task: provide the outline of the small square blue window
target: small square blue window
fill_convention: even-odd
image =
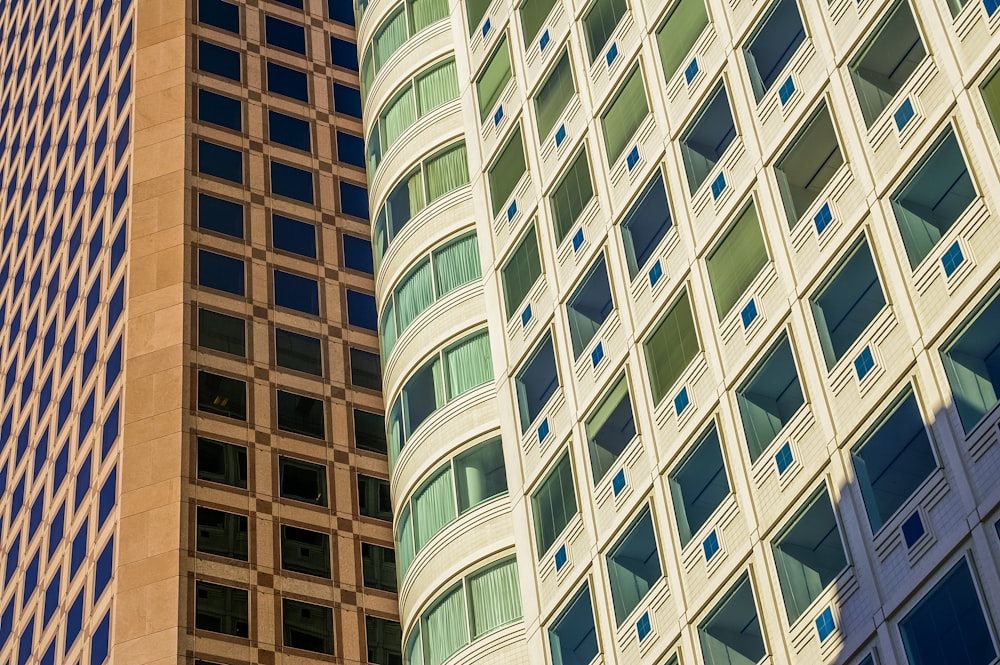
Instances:
[[[562,545],[556,552],[554,556],[556,571],[559,571],[566,564],[567,560],[567,553],[565,545]]]
[[[538,439],[540,443],[543,442],[548,435],[550,430],[549,425],[548,419],[546,417],[539,425],[537,432]]]
[[[714,529],[706,538],[703,542],[703,550],[706,562],[711,560],[720,548],[717,532]]]
[[[581,228],[573,235],[572,242],[573,250],[576,251],[581,247],[584,241],[584,236],[583,229]]]
[[[751,299],[741,312],[741,319],[744,329],[749,328],[752,323],[758,318],[758,312],[755,299]]]
[[[789,76],[779,89],[778,93],[780,102],[784,106],[789,100],[796,89],[794,82],[791,76]]]
[[[614,496],[618,496],[625,488],[627,484],[624,469],[620,469],[615,475],[612,480],[612,487]]]
[[[775,461],[779,475],[783,475],[795,460],[789,442],[785,442],[775,455]]]
[[[567,134],[565,124],[561,124],[557,130],[555,134],[555,144],[558,148],[566,138]]]
[[[866,346],[854,361],[855,369],[859,380],[863,380],[870,370],[874,368],[875,364],[873,356],[870,347]]]
[[[347,291],[347,299],[348,321],[349,325],[367,329],[373,331],[377,331],[377,313],[375,300],[374,296],[349,289]]]
[[[319,315],[319,286],[316,280],[311,279],[279,270],[274,270],[274,304],[278,306],[283,307],[313,315]]]
[[[920,539],[925,533],[925,529],[919,512],[916,512],[905,520],[901,527],[903,537],[907,548],[912,548]]]
[[[315,259],[317,255],[316,229],[313,224],[289,218],[275,213],[272,217],[272,236],[275,249],[286,251],[302,256]]]
[[[816,619],[815,623],[820,641],[823,642],[836,630],[836,626],[831,607],[827,606]]]
[[[820,234],[826,229],[832,220],[832,212],[828,202],[824,204],[814,217],[814,222],[817,233]]]
[[[649,614],[646,610],[636,623],[636,630],[639,641],[643,641],[652,631],[651,623]]]
[[[529,303],[522,312],[521,317],[522,327],[526,326],[531,320],[533,315],[532,310],[531,304]]]
[[[725,189],[727,184],[724,173],[721,171],[711,185],[711,189],[713,200],[717,200]]]
[[[548,30],[546,29],[539,39],[539,50],[543,52],[550,41],[550,35]]]
[[[499,125],[504,116],[504,110],[502,105],[497,108],[493,118],[495,127]]]
[[[359,89],[336,83],[333,84],[334,105],[336,112],[358,118],[362,118],[362,111],[360,91]]]
[[[650,269],[648,274],[650,285],[651,287],[655,286],[662,276],[663,274],[662,266],[659,258],[653,265]]]
[[[634,146],[627,156],[627,167],[628,171],[632,171],[634,167],[638,164],[640,158],[638,148],[637,146]]]
[[[686,84],[690,84],[695,77],[699,71],[699,65],[697,59],[698,58],[694,58],[685,69],[684,74]]]
[[[943,255],[941,260],[947,277],[950,277],[961,265],[964,261],[964,256],[958,241],[955,241]]]
[[[983,3],[988,15],[988,16],[992,17],[1000,6],[1000,0],[983,0]]]
[[[913,117],[915,114],[911,100],[908,96],[895,112],[893,116],[898,131],[902,131]]]
[[[484,23],[481,32],[484,38],[489,32],[491,28],[491,21],[489,16]]]
[[[339,185],[340,193],[341,211],[352,216],[367,220],[369,219],[369,211],[368,192],[366,188],[346,182],[342,180]]]
[[[592,365],[595,367],[599,364],[604,357],[603,344],[602,342],[599,342],[593,350],[591,354]]]
[[[618,50],[617,43],[613,43],[609,49],[606,55],[606,61],[609,68],[618,56]]]
[[[369,274],[374,274],[374,268],[371,242],[367,239],[351,235],[345,233],[343,236],[344,250],[344,260],[346,268]]]
[[[517,200],[512,201],[507,210],[507,218],[510,222],[517,213]]]
[[[674,404],[676,415],[680,416],[690,403],[688,392],[686,387],[683,387],[674,399]]]
[[[360,168],[365,168],[365,159],[364,140],[362,137],[343,132],[336,131],[338,161],[348,164],[356,166]]]

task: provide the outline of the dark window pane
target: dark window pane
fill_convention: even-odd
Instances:
[[[269,110],[269,139],[274,142],[308,152],[311,148],[310,124],[306,121],[271,110]]]
[[[280,367],[313,374],[318,376],[322,376],[322,362],[321,343],[319,339],[277,328],[275,336],[276,352],[276,364]]]
[[[317,255],[316,228],[313,224],[293,219],[277,214],[272,215],[272,228],[273,244],[275,248],[310,258],[316,259]]]
[[[227,587],[198,580],[196,584],[195,617],[195,629],[247,638],[249,633],[248,591],[242,589]]]
[[[240,30],[239,9],[237,5],[221,0],[199,0],[199,12],[198,19],[200,23],[212,26],[238,34]]]
[[[198,437],[198,465],[197,476],[200,480],[204,480],[242,488],[247,488],[247,456],[246,447]]]
[[[330,549],[330,540],[327,534],[286,525],[281,525],[281,569],[326,578],[331,578]]]
[[[357,45],[353,42],[339,39],[335,37],[331,37],[331,58],[333,64],[350,69],[354,71],[358,71],[358,62]]]
[[[326,470],[325,466],[285,457],[279,457],[279,492],[281,497],[322,506],[327,506],[327,493]]]
[[[387,455],[387,444],[386,439],[384,417],[381,415],[355,409],[353,410],[355,442],[357,448]]]
[[[210,123],[238,131],[242,131],[242,108],[240,100],[235,99],[206,90],[198,89],[198,116],[200,121]]]
[[[391,522],[392,516],[389,482],[385,480],[358,474],[359,510],[361,515]]]
[[[204,250],[199,250],[198,281],[199,286],[216,289],[240,296],[245,296],[244,275],[244,264],[242,260],[218,254]]]
[[[361,118],[362,114],[360,90],[355,88],[337,83],[333,83],[334,104],[336,112],[345,114],[357,118]]]
[[[303,9],[303,0],[273,0],[276,2],[295,8],[299,9]]]
[[[279,65],[268,61],[266,69],[267,73],[267,91],[305,102],[309,101],[308,88],[308,76],[303,72]]]
[[[246,516],[216,510],[199,505],[196,512],[197,528],[197,551],[240,560],[248,561],[248,520]]]
[[[331,608],[283,598],[282,604],[283,646],[332,655],[334,651],[333,634],[333,614]]]
[[[360,168],[365,168],[364,140],[360,137],[338,131],[336,134],[337,138],[338,161],[357,166]]]
[[[272,16],[265,16],[265,36],[267,44],[305,55],[306,49],[306,40],[304,27],[280,19]]]
[[[329,14],[331,19],[351,26],[355,25],[355,20],[352,3],[341,0],[328,0],[328,6]]]
[[[271,189],[273,194],[283,196],[310,204],[314,203],[313,180],[312,172],[277,162],[271,161]]]
[[[295,433],[317,438],[324,438],[324,414],[323,404],[321,400],[280,390],[277,390],[277,422],[279,430]]]
[[[199,156],[198,169],[201,174],[213,176],[237,183],[243,183],[243,155],[241,151],[207,142],[200,139],[198,144]]]
[[[341,180],[340,187],[341,209],[344,213],[367,220],[369,219],[369,213],[368,194],[367,189]]]
[[[198,410],[244,421],[246,420],[246,386],[245,382],[235,379],[218,375],[203,371],[198,371]]]
[[[344,263],[346,268],[370,274],[374,274],[374,268],[371,242],[366,239],[347,234],[343,234],[344,252]]]
[[[347,299],[348,319],[349,325],[365,328],[373,331],[377,331],[377,314],[374,296],[347,289]]]
[[[378,617],[365,616],[367,655],[367,662],[377,665],[401,665],[402,661],[401,628],[399,623]]]
[[[380,359],[377,354],[351,347],[350,351],[351,371],[351,381],[353,385],[378,391],[382,390]]]
[[[221,199],[205,194],[198,194],[198,224],[199,228],[218,232],[238,238],[243,238],[244,218],[244,212],[242,204]]]
[[[361,545],[363,569],[363,583],[365,587],[393,592],[397,590],[395,558],[395,552],[391,549],[368,543],[362,541]]]
[[[292,309],[312,315],[319,315],[319,292],[318,283],[314,280],[278,270],[274,270],[274,301],[275,305]]]
[[[198,343],[200,347],[228,353],[242,357],[246,357],[245,321],[241,318],[235,317],[204,309],[198,309]]]
[[[213,74],[236,81],[241,81],[241,61],[239,52],[218,46],[207,42],[199,41],[198,48],[198,70]]]

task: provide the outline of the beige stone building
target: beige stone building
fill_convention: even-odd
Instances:
[[[0,559],[4,573],[0,609],[0,660],[12,663],[393,663],[401,660],[394,566],[353,10],[338,0],[231,1],[227,0],[28,0],[0,3],[0,226],[0,359],[5,381],[0,408]]]

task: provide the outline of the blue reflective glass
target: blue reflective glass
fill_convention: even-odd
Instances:
[[[222,199],[203,193],[199,193],[198,200],[198,227],[242,239],[244,232],[244,208],[242,204]]]
[[[203,250],[199,250],[198,282],[200,286],[211,288],[241,296],[245,296],[244,264],[243,260]]]
[[[278,47],[304,55],[306,51],[306,36],[304,27],[272,16],[265,16],[265,38],[268,45]]]
[[[314,315],[319,315],[319,290],[318,281],[279,270],[274,270],[274,305],[287,308]]]
[[[366,239],[347,234],[343,234],[344,252],[344,264],[346,268],[370,274],[374,274],[374,267],[371,242]]]
[[[231,98],[208,90],[198,89],[198,117],[200,121],[217,125],[238,131],[242,131],[242,104],[240,100]]]
[[[313,172],[278,162],[272,161],[270,165],[271,183],[272,194],[286,197],[310,204],[314,204],[313,177]]]
[[[199,0],[199,10],[198,19],[200,23],[210,25],[239,35],[240,27],[239,6],[221,0]]]
[[[353,71],[358,71],[358,56],[356,43],[335,37],[331,37],[330,41],[331,45],[331,59],[333,65],[344,67]]]
[[[243,155],[241,151],[211,143],[199,139],[198,148],[198,169],[200,174],[213,176],[239,184],[243,184]]]
[[[269,139],[274,142],[308,152],[311,148],[310,122],[271,110],[268,114],[269,124]]]
[[[272,215],[272,226],[273,244],[275,248],[315,259],[317,255],[316,228],[313,224],[293,219],[277,214]]]
[[[198,70],[221,76],[238,82],[241,81],[241,58],[239,52],[199,40],[198,45]]]
[[[365,154],[364,141],[362,137],[338,131],[336,133],[338,161],[353,165],[361,168],[365,168]]]
[[[307,74],[269,61],[266,66],[267,78],[267,92],[278,94],[305,102],[309,101],[308,88],[308,79]]]

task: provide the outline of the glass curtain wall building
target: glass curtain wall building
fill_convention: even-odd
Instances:
[[[354,13],[349,3],[332,0],[241,2],[225,0],[54,0],[0,4],[0,323],[0,362],[5,380],[0,412],[0,553],[4,574],[0,606],[0,660],[11,663],[370,663],[399,663],[401,648],[366,179]]]
[[[989,0],[830,0],[368,0],[355,3],[400,601],[404,662],[413,665],[480,663],[704,665],[834,663],[856,665],[998,662],[1000,599],[1000,427],[1000,207],[1000,6]]]

